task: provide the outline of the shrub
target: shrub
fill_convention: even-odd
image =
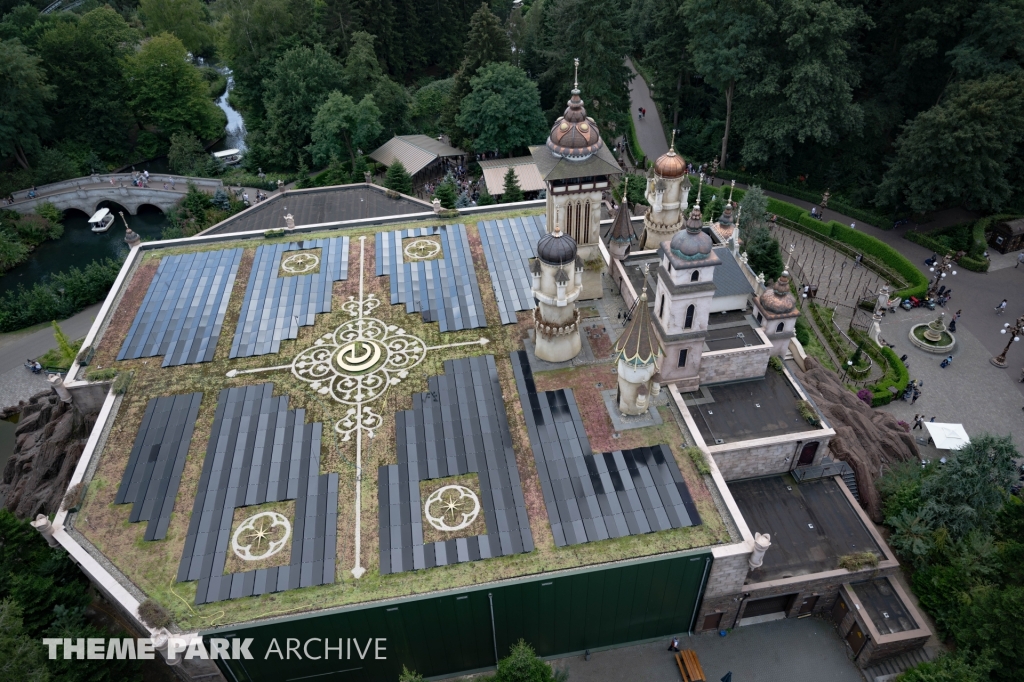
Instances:
[[[783,369],[783,364],[781,360],[778,356],[770,356],[768,363],[771,368],[777,372],[782,373]]]
[[[85,485],[82,481],[69,488],[64,497],[60,508],[67,511],[75,510],[81,503],[84,496]]]
[[[158,603],[150,598],[148,598],[138,606],[138,613],[142,621],[151,628],[163,628],[169,625],[173,622],[169,613]]]
[[[857,393],[857,397],[864,402],[870,406],[872,402],[872,392],[866,388],[861,388]]]
[[[105,259],[92,262],[83,268],[72,267],[65,271],[52,274],[48,279],[36,284],[30,289],[20,286],[15,290],[9,290],[0,297],[0,332],[14,331],[31,325],[58,319],[65,319],[105,297],[120,271],[121,260]]]
[[[844,568],[849,571],[855,571],[868,566],[877,566],[879,561],[878,556],[873,552],[867,551],[863,551],[840,556],[838,560],[838,568]]]
[[[820,426],[821,422],[820,418],[813,406],[807,400],[800,400],[796,402],[797,408],[803,418],[812,426]]]
[[[118,374],[112,385],[112,390],[115,395],[121,395],[125,394],[130,386],[134,376],[134,371],[129,371]]]
[[[686,447],[685,452],[694,464],[699,474],[704,475],[711,475],[711,469],[707,463],[706,458],[702,450],[697,447]]]
[[[50,202],[46,201],[37,205],[34,210],[41,217],[52,223],[59,224],[63,218],[63,212]]]
[[[85,375],[86,380],[94,382],[100,382],[112,380],[119,375],[119,370],[112,368],[106,368],[104,369],[92,369],[86,372]]]

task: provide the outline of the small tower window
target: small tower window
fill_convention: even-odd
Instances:
[[[700,277],[700,274],[698,270],[695,270],[691,275],[690,280],[691,282],[695,282],[699,281]]]
[[[695,310],[695,306],[692,304],[687,307],[685,317],[684,328],[688,329],[692,327]]]
[[[684,348],[679,351],[678,362],[678,367],[685,367],[687,358],[688,349]]]
[[[781,321],[777,326],[776,333],[780,333],[784,331],[785,324]]]
[[[762,321],[763,320],[762,315],[760,312],[758,312],[756,318],[758,323],[760,324]]]
[[[665,296],[663,295],[660,300],[658,317],[664,321],[664,314]]]

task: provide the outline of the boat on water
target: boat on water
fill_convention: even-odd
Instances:
[[[237,165],[242,161],[243,155],[239,149],[232,148],[218,152],[214,152],[212,155],[216,160],[227,165]]]
[[[88,223],[91,227],[92,233],[104,233],[108,231],[115,219],[107,208],[100,208],[93,216],[89,218]]]

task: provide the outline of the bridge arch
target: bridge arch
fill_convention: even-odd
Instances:
[[[104,208],[108,208],[116,217],[119,212],[123,212],[129,215],[135,215],[136,211],[132,211],[131,207],[113,200],[105,199],[98,202],[95,206],[94,211]]]
[[[142,203],[137,206],[135,213],[137,214],[141,212],[158,212],[163,214],[166,213],[166,210],[160,206],[152,203]]]

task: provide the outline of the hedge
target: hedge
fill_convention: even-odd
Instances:
[[[910,241],[925,247],[931,250],[935,253],[944,255],[953,251],[946,245],[932,237],[928,233],[912,232],[908,232],[903,236]],[[979,272],[987,272],[990,264],[988,260],[983,257],[979,258],[975,258],[965,255],[957,261],[959,265],[968,270]]]
[[[909,373],[906,367],[892,349],[883,346],[881,353],[885,358],[888,368],[882,379],[876,384],[868,388],[872,391],[872,407],[889,404],[893,399],[904,392],[909,382]],[[891,385],[897,389],[895,396],[888,390]]]
[[[72,267],[65,271],[51,274],[48,278],[29,289],[21,285],[15,290],[9,290],[0,297],[0,332],[15,331],[42,322],[66,319],[84,308],[105,298],[120,270],[123,260],[108,259],[91,262],[83,268]]]
[[[813,192],[797,187],[772,181],[767,179],[740,172],[720,170],[717,176],[726,179],[734,179],[749,185],[757,185],[767,190],[796,197],[816,205],[820,205],[821,193]],[[893,223],[892,219],[874,211],[856,207],[844,201],[839,196],[832,196],[829,201],[828,208],[880,229],[891,229]]]

